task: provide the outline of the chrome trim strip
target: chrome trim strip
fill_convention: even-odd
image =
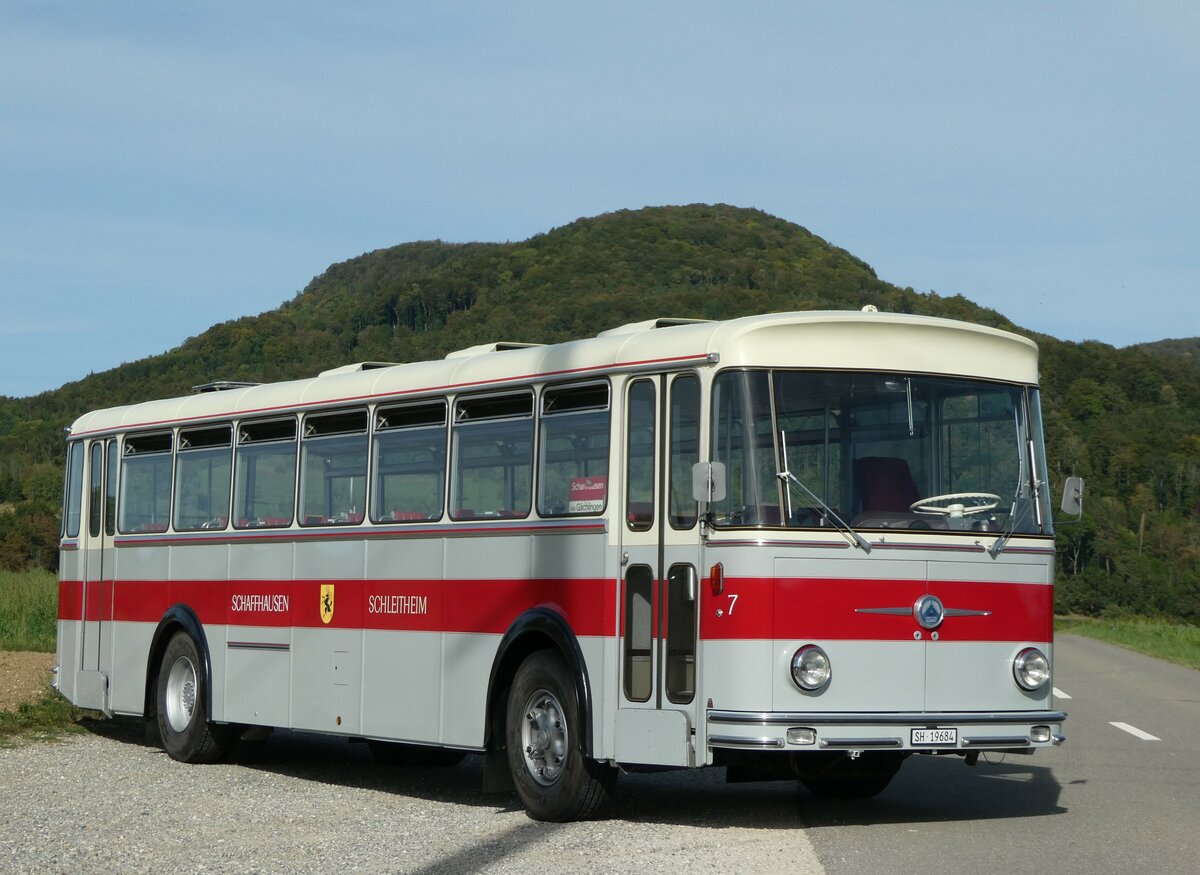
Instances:
[[[786,745],[782,738],[764,737],[745,738],[733,736],[708,735],[708,746],[713,747],[752,748],[759,749],[782,748]]]
[[[850,739],[821,738],[819,742],[820,747],[824,748],[845,749],[857,749],[903,747],[903,741],[898,738]]]
[[[1066,718],[1068,713],[1060,711],[984,712],[895,712],[891,713],[835,712],[754,712],[711,710],[706,714],[709,723],[764,726],[785,725],[811,726],[815,724],[872,725],[916,724],[921,726],[938,727],[950,724],[970,725],[1044,723],[1062,723]]]
[[[913,607],[887,607],[885,608],[856,608],[855,613],[903,616],[913,615]],[[948,617],[989,616],[993,613],[989,610],[945,608],[943,616]]]
[[[247,650],[270,651],[290,651],[290,643],[256,642],[230,641],[226,643],[227,649]]]
[[[963,737],[960,744],[964,747],[1027,747],[1033,744],[1028,736],[997,737],[988,737]]]
[[[783,547],[848,549],[852,546],[844,541],[813,541],[762,539],[717,540],[711,538],[707,545],[711,548],[722,547]]]
[[[204,532],[138,534],[119,535],[114,538],[116,548],[143,546],[165,546],[190,544],[277,541],[315,541],[382,538],[393,539],[409,538],[478,537],[528,535],[532,532],[543,534],[598,534],[608,531],[607,521],[602,519],[576,523],[528,518],[523,520],[482,520],[400,526],[384,523],[369,525],[360,524],[342,527],[328,527],[213,530]]]

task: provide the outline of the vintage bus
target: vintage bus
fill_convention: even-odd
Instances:
[[[56,682],[69,701],[110,714],[143,716],[176,760],[217,761],[238,741],[281,727],[364,740],[384,760],[434,764],[481,752],[486,788],[514,787],[533,818],[564,821],[594,814],[621,769],[726,766],[729,780],[797,779],[817,795],[860,798],[880,792],[910,754],[958,755],[971,765],[983,751],[1029,753],[1065,740],[1051,685],[1054,548],[1034,342],[998,329],[870,309],[863,312],[796,312],[712,322],[660,319],[607,330],[592,338],[551,345],[493,343],[422,363],[345,365],[310,379],[267,385],[212,385],[194,395],[87,413],[68,430]]]

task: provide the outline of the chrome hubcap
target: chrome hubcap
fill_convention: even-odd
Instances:
[[[167,681],[165,701],[166,717],[171,728],[176,732],[183,732],[191,724],[196,702],[197,675],[193,663],[186,656],[180,656],[170,668]]]
[[[551,786],[559,780],[565,766],[569,742],[566,719],[561,704],[553,694],[545,690],[539,690],[532,695],[525,706],[522,727],[522,746],[526,769],[536,782],[543,786]]]

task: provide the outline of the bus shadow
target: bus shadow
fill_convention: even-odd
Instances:
[[[887,789],[870,800],[828,800],[813,795],[793,781],[726,784],[724,768],[623,774],[614,789],[612,803],[602,817],[608,821],[716,828],[791,829],[880,824],[911,824],[1037,817],[1066,813],[1059,803],[1061,787],[1049,766],[1036,765],[1033,757],[1009,755],[968,768],[959,757],[911,756]],[[483,794],[482,789],[483,757],[471,754],[455,767],[387,766],[374,759],[367,746],[338,737],[280,730],[263,742],[241,743],[227,764],[323,784],[503,812],[519,811],[523,807],[515,794]],[[126,744],[147,745],[142,722],[137,720],[84,721],[87,731]]]
[[[887,789],[874,798],[861,800],[831,800],[815,796],[794,781],[726,784],[721,768],[652,775],[623,776],[610,817],[615,819],[677,824],[769,828],[818,828],[832,826],[947,822],[1037,817],[1066,813],[1059,803],[1061,787],[1049,767],[1034,765],[1030,758],[1009,756],[1002,761],[966,767],[959,757],[911,757]]]

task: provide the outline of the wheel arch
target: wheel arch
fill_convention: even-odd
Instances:
[[[176,604],[169,608],[160,620],[153,635],[147,659],[145,692],[143,716],[149,718],[157,714],[157,698],[158,676],[164,652],[173,635],[180,630],[186,632],[195,643],[202,663],[200,669],[203,675],[202,690],[206,715],[212,715],[212,674],[209,647],[202,623],[192,608],[183,604]]]
[[[591,757],[593,749],[592,728],[592,700],[586,663],[575,633],[563,615],[552,608],[539,606],[525,612],[514,621],[502,639],[496,653],[489,678],[485,714],[486,726],[484,743],[489,752],[503,747],[505,703],[517,670],[523,661],[535,651],[554,649],[560,653],[574,682],[580,709],[581,749],[585,756]]]

